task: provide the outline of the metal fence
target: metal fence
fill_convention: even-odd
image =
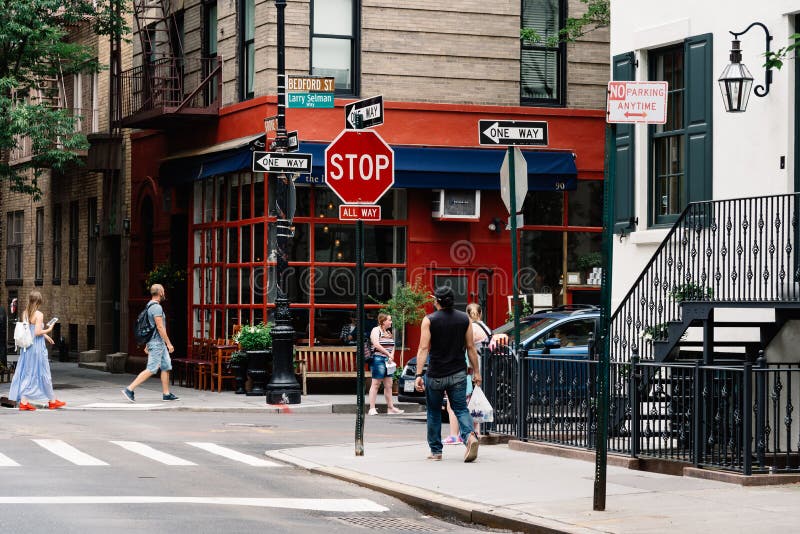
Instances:
[[[660,363],[641,361],[635,356],[630,362],[613,362],[610,371],[608,450],[613,453],[669,460],[749,474],[756,472],[800,472],[800,418],[794,414],[796,406],[800,406],[800,364],[767,364],[762,356],[757,363],[703,365],[699,363]],[[495,421],[484,426],[485,431],[524,440],[585,449],[595,448],[597,429],[597,392],[599,366],[596,361],[563,357],[531,356],[517,357],[512,345],[492,349],[484,348],[481,354],[485,391],[495,411]]]

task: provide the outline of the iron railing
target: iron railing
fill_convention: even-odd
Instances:
[[[748,474],[763,472],[800,472],[800,419],[794,412],[800,404],[800,364],[766,364],[762,356],[757,363],[704,365],[700,363],[660,363],[640,360],[635,356],[630,362],[615,362],[611,364],[608,445],[609,452],[637,457],[662,459]],[[513,437],[518,439],[593,450],[597,433],[597,389],[599,368],[596,361],[536,355],[517,358],[512,345],[492,349],[484,348],[481,354],[485,393],[495,410],[495,422],[484,424],[484,431]]]
[[[798,217],[799,193],[783,195],[689,203],[612,316],[610,324],[610,356],[612,361],[629,362],[634,352],[638,352],[643,361],[654,360],[653,342],[669,340],[671,323],[682,322],[681,303],[687,301],[730,302],[784,302],[800,300],[800,266],[797,261]]]
[[[121,105],[121,115],[123,119],[149,111],[159,111],[165,113],[190,112],[200,110],[206,112],[219,110],[221,98],[222,69],[222,58],[218,56],[209,58],[188,58],[169,57],[157,59],[144,65],[138,66],[123,72],[120,77]]]

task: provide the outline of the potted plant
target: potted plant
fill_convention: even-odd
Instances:
[[[148,274],[145,281],[147,292],[153,284],[161,284],[166,289],[173,289],[179,284],[186,282],[186,271],[171,263],[164,263],[156,266]]]
[[[236,385],[236,394],[245,394],[245,389],[244,385],[246,380],[248,367],[247,364],[247,360],[248,356],[246,352],[242,351],[236,351],[231,356],[229,363],[230,368],[235,377]]]
[[[714,292],[712,287],[705,287],[692,283],[687,283],[680,286],[676,285],[672,287],[671,294],[672,298],[677,301],[709,300],[713,298]]]
[[[593,268],[602,266],[602,254],[599,252],[592,252],[580,256],[577,261],[577,267],[580,272],[583,273],[584,281],[588,280],[589,274]]]
[[[381,312],[391,315],[395,331],[400,333],[401,346],[400,351],[401,357],[397,361],[399,371],[402,367],[404,356],[406,333],[406,326],[419,324],[425,316],[425,306],[432,301],[430,289],[422,282],[421,277],[417,277],[413,283],[407,284],[402,283],[398,285],[392,297],[382,305]]]
[[[239,346],[241,350],[246,352],[247,356],[247,365],[248,371],[253,381],[253,385],[252,390],[246,393],[249,396],[263,396],[267,394],[264,388],[266,381],[266,361],[271,354],[272,340],[271,335],[272,323],[262,324],[256,325],[249,325],[243,326],[234,340]]]

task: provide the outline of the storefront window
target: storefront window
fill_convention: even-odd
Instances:
[[[524,224],[537,226],[546,225],[559,226],[563,225],[563,215],[564,193],[552,191],[532,191],[527,194],[524,204]]]
[[[259,323],[272,315],[277,294],[275,250],[276,223],[274,213],[265,217],[274,189],[272,182],[266,192],[263,176],[249,173],[238,173],[197,182],[194,188],[192,226],[190,230],[193,262],[188,268],[192,276],[193,336],[230,337],[234,324]],[[299,341],[305,343],[337,343],[341,320],[348,319],[350,310],[355,310],[355,224],[338,222],[339,200],[329,189],[303,185],[295,188],[295,216],[292,223],[294,236],[288,240],[289,265],[285,282]],[[379,224],[365,224],[366,302],[372,316],[380,306],[377,302],[390,299],[398,282],[405,281],[406,244],[407,234],[405,223],[405,191],[390,191],[381,201],[382,219]]]
[[[553,295],[553,305],[562,304],[561,279],[563,268],[563,232],[523,231],[520,240],[521,244],[519,286],[522,294],[542,293]]]
[[[598,227],[602,227],[603,197],[603,182],[600,180],[579,180],[577,190],[568,193],[568,224],[571,226]]]

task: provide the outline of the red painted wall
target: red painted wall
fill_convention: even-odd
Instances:
[[[548,122],[550,144],[547,150],[568,150],[575,154],[580,179],[600,179],[603,175],[605,113],[601,110],[454,105],[400,102],[385,102],[385,124],[376,129],[387,142],[398,145],[478,147],[478,119],[543,120]],[[439,222],[430,217],[430,191],[412,190],[408,193],[408,280],[420,275],[426,284],[432,284],[433,273],[445,268],[468,273],[478,267],[491,269],[489,326],[496,327],[504,322],[507,308],[506,295],[511,294],[509,231],[497,235],[487,228],[493,217],[508,217],[497,191],[482,193],[480,222]],[[157,176],[159,160],[169,154],[188,149],[195,149],[233,139],[263,132],[263,118],[276,114],[276,97],[261,97],[223,109],[217,124],[201,128],[195,123],[172,131],[169,136],[138,134],[132,138],[133,228],[136,233],[137,204],[151,182],[148,178]],[[329,142],[344,128],[344,105],[351,101],[338,99],[334,109],[287,110],[287,130],[298,130],[301,141]],[[138,308],[138,284],[144,275],[136,270],[136,261],[131,261],[131,306]],[[160,243],[169,243],[168,213],[157,219],[155,230]],[[418,338],[418,328],[411,328],[406,339],[415,355]],[[168,247],[159,247],[156,263],[164,260]],[[136,240],[134,235],[131,258],[136,258]]]

